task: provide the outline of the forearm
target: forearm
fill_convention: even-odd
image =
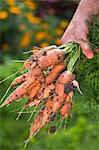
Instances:
[[[99,0],[81,0],[77,9],[73,18],[75,18],[75,16],[78,17],[76,16],[80,17],[80,16],[84,17],[85,20],[87,20],[93,16],[94,15],[99,15]]]

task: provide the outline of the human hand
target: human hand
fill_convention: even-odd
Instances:
[[[87,38],[88,28],[87,23],[84,19],[84,18],[78,15],[74,17],[70,23],[68,27],[62,37],[61,40],[62,43],[72,42],[73,41],[79,43],[85,56],[89,59],[93,58],[94,55],[90,47],[89,42]]]
[[[62,44],[69,42],[74,42],[79,43],[82,49],[82,51],[87,58],[89,59],[93,58],[94,55],[90,47],[89,42],[87,38],[87,35],[89,31],[88,30],[88,25],[87,21],[91,21],[92,15],[98,14],[99,8],[99,1],[95,1],[91,0],[90,1],[86,0],[81,0],[81,1],[73,17],[73,18],[70,23],[68,27],[63,35],[61,39]]]

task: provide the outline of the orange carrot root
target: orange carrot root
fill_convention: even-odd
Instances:
[[[26,80],[29,75],[27,72],[26,74],[24,74],[14,79],[12,83],[11,84],[12,87],[15,86],[15,85],[26,81]]]
[[[0,108],[11,103],[16,100],[18,100],[18,99],[23,97],[28,90],[28,89],[31,85],[31,83],[32,85],[35,80],[35,78],[31,78],[33,79],[28,80],[21,84],[18,88],[14,90],[6,100],[7,101],[4,101],[2,105],[1,104]]]
[[[60,114],[61,114],[63,118],[65,118],[69,116],[72,106],[72,103],[68,103],[64,104],[60,110]]]
[[[52,93],[55,88],[55,86],[52,82],[52,84],[46,86],[46,85],[42,87],[42,89],[39,93],[37,97],[39,98],[37,99],[41,99],[41,100],[45,98],[48,98]]]
[[[46,78],[45,81],[46,84],[50,84],[51,83],[58,77],[59,73],[65,69],[65,66],[63,62],[60,63],[54,66]]]
[[[31,108],[29,107],[37,106],[40,102],[40,100],[36,99],[32,99],[28,101],[25,105],[26,108]]]
[[[32,65],[33,61],[29,59],[28,59],[24,62],[23,67],[23,69],[27,69]]]
[[[72,83],[76,88],[77,86],[77,88],[81,95],[83,95],[83,94],[79,87],[79,83],[75,80],[73,80]]]
[[[42,56],[42,57],[38,59],[38,66],[42,69],[44,69],[50,66],[55,65],[61,62],[64,58],[64,52],[62,50],[58,49],[53,49],[53,51],[48,51],[45,56]]]
[[[28,93],[30,99],[37,95],[38,92],[41,86],[40,82],[37,80],[36,83],[36,85],[32,87],[31,91],[29,92]]]
[[[74,94],[74,92],[72,91],[70,92],[69,92],[65,100],[65,103],[60,110],[61,111],[59,111],[63,119],[67,118],[70,114],[70,112],[72,108],[72,98]]]
[[[67,84],[71,83],[71,81],[75,78],[73,74],[71,72],[67,71],[66,71],[62,73],[59,77],[56,82],[56,86],[55,90],[56,92],[59,96],[60,98],[63,94],[64,96],[64,85]]]
[[[29,137],[28,140],[29,142],[30,140],[34,134],[38,132],[43,126],[42,121],[43,111],[41,109],[37,116],[34,120],[32,124],[31,124]]]

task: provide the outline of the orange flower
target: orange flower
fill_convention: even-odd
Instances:
[[[42,48],[47,47],[45,46],[49,46],[50,45],[46,42],[42,42],[39,46]]]
[[[36,17],[31,14],[33,13],[28,13],[27,12],[26,17],[30,23],[35,24],[39,24],[41,20],[40,17]]]
[[[21,13],[21,8],[16,6],[12,6],[9,8],[9,12],[13,14],[18,15]]]
[[[3,43],[2,46],[3,50],[7,50],[9,47],[8,43]]]
[[[21,24],[20,23],[19,28],[20,31],[24,31],[26,29],[26,25],[25,24]]]
[[[31,1],[26,1],[28,0],[24,1],[24,2],[28,8],[35,10],[37,8],[37,4]]]
[[[49,28],[49,24],[46,22],[44,23],[42,23],[42,27],[45,29],[48,29]]]
[[[61,26],[59,27],[66,28],[67,27],[69,23],[68,20],[62,20],[59,25]]]
[[[56,31],[57,35],[62,35],[63,34],[63,30],[61,28],[57,28]]]
[[[30,44],[31,38],[31,33],[29,32],[25,32],[22,37],[20,42],[20,46],[21,48],[25,48]]]
[[[0,20],[2,20],[7,19],[8,15],[9,14],[5,11],[0,11]]]
[[[39,32],[35,35],[35,39],[38,41],[43,40],[41,39],[47,38],[48,34],[45,32],[41,32],[43,31]]]
[[[14,5],[15,1],[16,0],[7,0],[7,4],[10,5]]]
[[[60,45],[61,43],[60,39],[58,37],[55,41],[56,45]]]

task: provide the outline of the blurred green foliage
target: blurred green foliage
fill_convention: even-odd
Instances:
[[[27,148],[27,150],[61,150],[98,150],[99,148],[99,91],[98,93],[99,85],[99,56],[95,51],[95,57],[91,60],[84,60],[84,56],[82,58],[78,63],[75,73],[80,84],[81,90],[82,88],[83,95],[81,95],[76,91],[73,100],[73,108],[71,116],[67,121],[66,127],[64,130],[64,122],[58,130],[57,130],[55,134],[49,134],[48,130],[48,126],[40,131],[38,135],[33,138]],[[22,51],[18,49],[26,49],[32,48],[33,45],[45,46],[52,43],[59,44],[59,39],[61,36],[69,21],[65,21],[65,18],[59,18],[54,15],[53,11],[49,10],[49,13],[39,18],[35,18],[34,16],[38,17],[40,16],[36,15],[40,8],[39,5],[40,5],[38,0],[33,1],[31,0],[32,3],[27,3],[27,1],[21,0],[23,1],[7,0],[6,2],[2,0],[2,9],[0,11],[1,13],[3,11],[1,22],[1,35],[3,35],[1,42],[1,46],[2,52],[6,56],[2,55],[4,63],[0,65],[0,80],[2,80],[16,71],[23,65],[20,63],[11,62],[11,58],[25,59],[27,56],[22,55]],[[30,126],[31,122],[28,123],[27,120],[30,114],[22,114],[21,118],[17,121],[15,120],[17,116],[17,112],[10,112],[19,108],[24,104],[26,100],[22,98],[22,101],[17,102],[17,101],[12,104],[8,107],[1,110],[0,123],[0,150],[24,150],[24,141],[28,136]],[[99,47],[99,41],[98,43],[99,36],[97,28],[99,27],[99,24],[94,23],[91,27],[89,38],[92,44],[92,48]],[[14,77],[1,84],[0,85],[0,98],[2,97],[11,82],[15,77]],[[22,42],[23,37],[23,45],[20,46],[19,42]],[[28,44],[24,46],[24,40]],[[31,22],[29,18],[32,18],[32,22]],[[11,90],[7,93],[10,94]],[[13,6],[19,7],[17,8]],[[58,125],[59,127],[60,121]]]
[[[0,33],[2,37],[2,38],[0,41],[0,42],[2,53],[0,54],[5,55],[7,54],[14,57],[19,55],[20,53],[26,49],[32,49],[33,45],[37,45],[41,47],[48,46],[46,45],[53,44],[60,44],[60,38],[68,24],[67,16],[65,16],[65,18],[55,16],[55,9],[53,9],[50,7],[47,9],[46,9],[49,4],[50,6],[50,3],[48,3],[36,0],[26,0],[28,1],[22,0],[1,0],[0,3],[0,5],[3,7],[0,7]],[[46,7],[45,8],[45,9],[42,8]]]

